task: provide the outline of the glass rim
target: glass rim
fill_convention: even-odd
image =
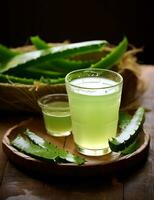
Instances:
[[[47,100],[51,98],[58,97],[66,97],[67,99],[66,103],[67,101],[68,103],[68,95],[65,93],[56,93],[52,94],[48,94],[41,97],[37,100],[38,104],[41,108],[48,108],[50,111],[50,109],[54,109],[58,111],[63,110],[64,111],[65,110],[69,110],[69,104],[68,107],[64,107],[66,108],[62,107],[58,106],[59,107],[51,106],[49,107],[47,103],[44,103],[41,101],[46,100]],[[53,98],[53,102],[55,102],[58,100],[54,100]]]
[[[74,70],[68,73],[65,77],[65,81],[66,85],[68,83],[69,85],[77,88],[86,89],[96,90],[97,89],[107,89],[115,87],[122,84],[123,83],[123,79],[122,75],[119,74],[119,73],[112,70],[95,68],[86,68],[82,69]],[[92,71],[90,72],[95,71],[102,71],[111,73],[115,75],[120,78],[120,81],[115,83],[116,84],[110,85],[112,86],[98,87],[93,88],[89,87],[86,87],[78,86],[72,83],[70,83],[72,82],[68,80],[68,77],[72,74],[76,73],[77,72],[81,72],[84,71]]]

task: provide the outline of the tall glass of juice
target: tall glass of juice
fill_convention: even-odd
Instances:
[[[116,136],[119,111],[121,96],[122,89],[123,79],[121,75],[113,71],[109,70],[88,68],[73,71],[66,75],[65,80],[69,101],[72,123],[72,132],[74,140],[77,150],[81,153],[85,155],[94,156],[99,156],[107,154],[111,151],[108,144],[109,139]]]
[[[51,94],[41,97],[38,101],[38,103],[42,110],[44,121],[45,127],[47,131],[47,133],[53,136],[59,137],[63,136],[67,136],[71,134],[71,127],[72,129],[71,122],[70,111],[68,102],[68,98],[67,94]]]

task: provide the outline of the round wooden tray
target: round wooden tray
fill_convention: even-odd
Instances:
[[[84,165],[80,166],[71,163],[57,164],[52,164],[42,161],[37,160],[18,151],[10,145],[10,141],[18,134],[22,132],[26,128],[28,128],[44,138],[55,144],[59,147],[63,148],[75,154],[78,154],[75,149],[74,143],[72,137],[72,136],[57,138],[51,136],[46,133],[43,122],[42,118],[34,118],[24,121],[17,125],[9,129],[4,136],[2,142],[3,149],[9,159],[21,169],[22,169],[33,174],[45,176],[49,177],[50,176],[94,176],[99,175],[103,176],[116,175],[119,173],[126,173],[127,170],[132,170],[139,166],[146,160],[148,153],[150,138],[148,134],[146,134],[142,131],[140,134],[139,140],[140,146],[136,151],[131,154],[125,156],[121,156],[120,153],[111,153],[107,155],[98,157],[91,157],[83,156],[88,161]]]

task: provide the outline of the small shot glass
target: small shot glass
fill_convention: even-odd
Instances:
[[[50,94],[44,96],[39,99],[38,98],[38,103],[42,110],[44,121],[45,127],[47,131],[47,133],[51,135],[56,137],[67,136],[71,134],[72,125],[71,124],[70,110],[69,107],[68,98],[67,94]]]

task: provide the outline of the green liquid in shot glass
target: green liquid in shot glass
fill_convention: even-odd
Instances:
[[[44,108],[43,113],[44,122],[46,127],[47,132],[52,135],[55,136],[65,136],[70,135],[71,127],[72,129],[71,123],[71,119],[69,110],[67,108],[69,107],[68,102],[62,101],[54,101],[56,102],[51,102],[47,104],[46,103],[46,108]],[[65,109],[66,107],[66,111]]]

